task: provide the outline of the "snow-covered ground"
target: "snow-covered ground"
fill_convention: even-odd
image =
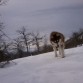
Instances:
[[[0,68],[0,83],[83,83],[83,46],[81,47],[79,47],[70,49],[66,49],[65,52],[65,56],[67,57],[63,58],[55,58],[54,56],[54,52],[44,53],[46,54],[41,54],[36,56],[32,56],[25,58],[14,60],[14,61],[9,64],[11,65],[9,65],[4,68]]]

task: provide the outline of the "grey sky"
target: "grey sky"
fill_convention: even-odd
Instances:
[[[83,28],[83,0],[9,0],[7,4],[8,5],[2,6],[0,6],[0,14],[2,15],[1,18],[4,23],[6,27],[5,27],[6,29],[5,30],[10,37],[15,37],[16,35],[16,29],[17,31],[20,27],[25,26],[31,31],[38,31],[42,33],[43,34],[48,34],[52,31],[54,30],[55,31],[59,31],[63,33],[66,37],[70,36],[70,34],[74,31],[80,29],[78,28]]]

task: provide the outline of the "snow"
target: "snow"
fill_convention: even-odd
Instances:
[[[66,49],[65,52],[65,56],[67,57],[63,58],[59,58],[61,57],[56,58],[54,55],[54,52],[51,52],[47,53],[34,56],[32,56],[25,58],[17,59],[10,62],[10,65],[8,65],[4,68],[0,68],[0,83],[83,83],[83,46],[79,47],[78,47],[70,49]]]

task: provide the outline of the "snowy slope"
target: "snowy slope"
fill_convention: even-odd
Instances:
[[[35,56],[33,56],[25,58],[15,60],[12,62],[11,63],[12,65],[8,67],[4,68],[0,68],[0,83],[83,83],[83,46],[81,47],[79,47],[65,50],[65,56],[67,57],[63,58],[55,58],[54,56],[54,52],[47,53]],[[17,63],[14,66],[13,62]]]

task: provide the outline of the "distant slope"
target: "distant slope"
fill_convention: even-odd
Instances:
[[[8,67],[1,69],[0,67],[0,83],[82,83],[83,81],[83,46],[81,47],[79,47],[65,50],[65,56],[67,57],[63,58],[55,58],[54,53],[55,52],[51,52],[43,54],[42,54],[35,56],[33,56],[25,58],[15,60],[13,61],[17,64],[16,65],[12,65],[12,63],[10,67]]]

